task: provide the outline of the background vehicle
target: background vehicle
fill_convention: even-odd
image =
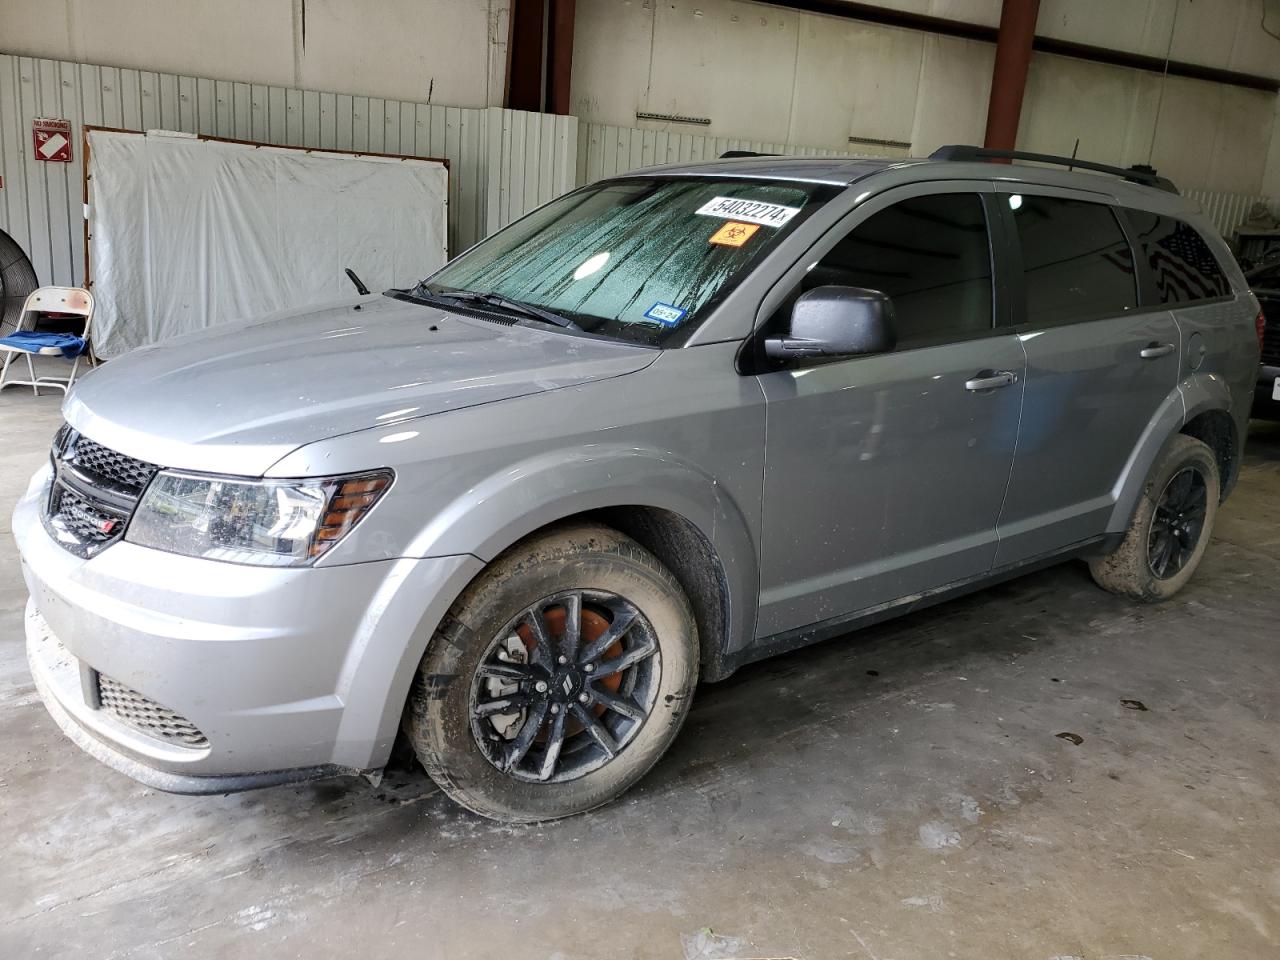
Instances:
[[[1280,419],[1280,257],[1247,271],[1245,277],[1260,305],[1263,325],[1262,332],[1260,366],[1252,410],[1252,416],[1269,419]]]
[[[1071,556],[1085,556],[1103,587],[1144,601],[1168,598],[1189,579],[1205,550],[1217,505],[1235,482],[1257,364],[1256,300],[1208,223],[1152,173],[1099,168],[1120,178],[986,163],[987,152],[950,147],[928,161],[886,162],[751,157],[667,168],[596,184],[554,201],[464,254],[418,287],[261,325],[225,328],[137,352],[86,378],[65,407],[68,423],[13,519],[31,590],[29,658],[44,700],[65,731],[103,760],[166,790],[219,791],[383,765],[401,724],[429,773],[461,804],[490,817],[539,820],[594,808],[638,781],[677,735],[698,679],[720,680],[742,664]]]

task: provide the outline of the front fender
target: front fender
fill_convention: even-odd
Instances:
[[[624,506],[651,507],[675,512],[698,528],[718,553],[729,595],[727,654],[750,641],[755,619],[756,577],[755,551],[743,515],[715,479],[668,453],[622,446],[592,445],[578,449],[548,451],[496,472],[447,503],[407,545],[406,555],[437,560],[403,560],[370,606],[369,630],[393,630],[398,642],[374,643],[372,638],[353,644],[341,688],[346,703],[337,752],[338,761],[357,768],[383,764],[399,723],[399,714],[421,657],[448,608],[485,565],[522,537],[558,520],[593,509]]]
[[[373,610],[389,610],[403,601],[406,623],[415,604],[422,622],[385,637],[373,621],[365,647],[390,644],[375,655],[384,664],[371,674],[362,663],[372,651],[353,655],[349,683],[389,711],[361,723],[386,735],[403,700],[402,694],[440,616],[484,565],[530,532],[571,516],[602,509],[651,508],[679,516],[715,552],[726,597],[720,650],[732,654],[753,640],[758,598],[757,534],[763,478],[764,399],[757,382],[733,371],[734,343],[664,352],[658,362],[628,376],[386,425],[309,444],[292,452],[268,471],[271,476],[324,476],[387,467],[396,471],[392,487],[354,530],[316,564],[332,566],[382,560],[459,560],[457,569],[428,583],[411,578],[387,588],[389,600],[377,599]],[[378,701],[373,692],[390,674],[395,678]]]
[[[714,543],[716,527],[735,519],[742,525],[738,509],[721,494],[718,482],[697,467],[665,451],[618,445],[593,444],[578,448],[550,450],[501,469],[440,508],[432,520],[409,545],[410,556],[436,556],[470,552],[489,562],[517,539],[563,517],[593,509],[623,505],[646,506],[672,510],[695,524]]]
[[[494,473],[442,507],[408,546],[411,556],[441,556],[471,553],[488,563],[523,536],[566,517],[597,509],[627,507],[656,508],[672,512],[695,526],[719,556],[729,597],[727,652],[738,649],[750,641],[754,625],[758,577],[755,547],[745,515],[715,477],[669,451],[625,445],[593,444],[577,448],[545,451]]]

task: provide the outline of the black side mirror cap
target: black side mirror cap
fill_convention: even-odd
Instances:
[[[822,286],[806,292],[793,305],[787,336],[769,338],[764,341],[764,351],[770,359],[784,361],[805,358],[836,358],[890,352],[896,347],[895,315],[891,299],[881,292],[862,288],[841,286]]]

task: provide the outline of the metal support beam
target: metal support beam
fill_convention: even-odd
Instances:
[[[1012,150],[1015,146],[1028,69],[1032,52],[1040,0],[1003,0],[995,57],[984,144],[987,149]]]
[[[545,37],[544,0],[512,0],[509,17],[508,57],[505,90],[505,106],[510,109],[539,112],[543,109],[542,63]]]
[[[505,105],[512,109],[568,115],[571,107],[570,86],[576,0],[511,0]]]
[[[568,115],[572,112],[570,91],[576,0],[550,0],[550,20],[547,38],[547,54],[545,111],[559,115]]]
[[[1097,63],[1155,72],[1164,75],[1182,77],[1274,93],[1280,92],[1280,81],[1274,77],[1229,70],[1200,64],[1174,60],[1047,37],[1036,37],[1033,48],[1038,52],[1071,57]],[[952,37],[995,43],[999,31],[984,25],[965,21],[906,12],[851,0],[758,0],[769,5]]]

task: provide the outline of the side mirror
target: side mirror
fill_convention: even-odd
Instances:
[[[764,346],[766,355],[775,361],[817,357],[834,358],[888,352],[896,346],[895,315],[891,299],[879,291],[847,286],[822,286],[804,293],[793,305],[787,336],[765,339]]]

